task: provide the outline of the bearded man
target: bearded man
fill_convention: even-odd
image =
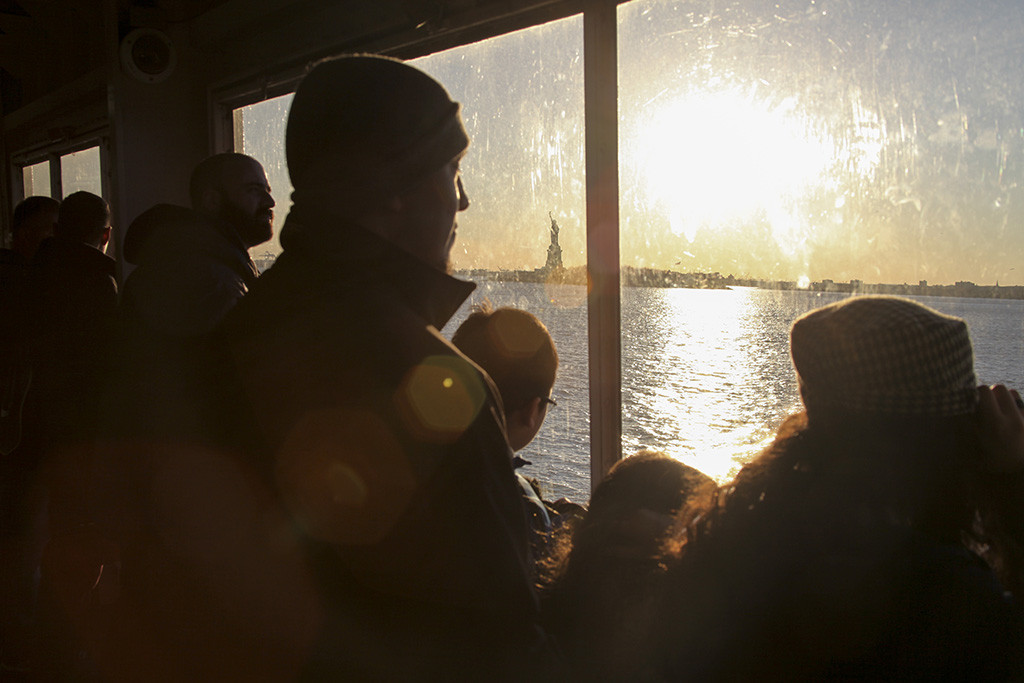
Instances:
[[[124,259],[137,266],[124,285],[122,306],[128,319],[137,319],[152,330],[177,338],[187,338],[208,333],[247,291],[259,274],[247,250],[272,238],[274,200],[263,167],[254,158],[238,153],[224,153],[208,157],[195,168],[190,181],[191,208],[159,203],[136,218],[129,228],[124,241]]]

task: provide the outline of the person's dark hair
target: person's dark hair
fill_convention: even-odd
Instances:
[[[36,216],[45,212],[58,212],[60,205],[60,201],[48,196],[37,195],[27,197],[21,201],[16,205],[13,213],[12,228],[12,236],[16,236],[19,232],[23,225]]]
[[[647,663],[642,655],[663,572],[663,542],[672,535],[677,513],[691,505],[705,506],[717,487],[711,478],[663,453],[646,450],[617,462],[594,491],[584,518],[558,538],[551,556],[545,563],[544,610],[548,627],[563,643],[571,666],[582,679],[618,680],[635,677],[645,681]]]
[[[109,225],[110,217],[110,208],[106,201],[100,196],[84,191],[78,191],[67,196],[60,204],[57,224],[54,233],[56,237],[89,244],[96,244],[99,240]]]
[[[710,510],[695,511],[693,523],[688,525],[688,542],[698,546],[704,537],[731,535],[738,529],[747,529],[749,521],[801,517],[820,527],[823,516],[841,515],[852,509],[859,510],[858,524],[893,521],[952,542],[976,537],[975,512],[978,507],[975,467],[979,457],[975,416],[918,416],[852,415],[808,422],[806,413],[798,413],[785,420],[772,444],[741,470]]]
[[[953,642],[949,661],[931,647],[943,637],[959,638],[978,631],[972,617],[958,614],[950,636],[934,636],[949,624],[939,612],[959,598],[999,601],[1003,591],[968,550],[987,559],[1007,589],[1016,589],[1021,566],[1012,523],[1000,513],[1014,514],[987,474],[976,408],[978,402],[971,343],[966,323],[910,300],[888,297],[856,297],[815,309],[796,320],[791,330],[791,352],[805,410],[785,420],[772,444],[738,473],[706,510],[689,510],[674,545],[675,555],[652,631],[659,675],[669,678],[749,680],[807,678],[907,677],[909,673],[962,665]],[[1017,650],[989,642],[979,646],[995,658],[1016,657]],[[1010,619],[999,627],[1007,632],[1014,628]]]
[[[615,547],[630,546],[631,551],[654,559],[660,554],[661,544],[669,530],[667,525],[658,533],[651,533],[646,538],[636,534],[632,523],[637,513],[661,517],[665,523],[693,505],[702,510],[716,486],[712,479],[695,468],[688,466],[660,451],[643,450],[617,462],[594,490],[584,517],[571,531],[571,544],[562,547],[547,563],[555,581],[559,574],[574,571],[574,566],[598,560],[594,554],[601,555]]]
[[[776,616],[788,609],[807,609],[807,586],[792,586],[802,597],[786,599],[779,591],[804,576],[831,588],[823,594],[830,596],[843,581],[860,581],[850,594],[868,614],[886,599],[883,593],[866,592],[874,572],[897,571],[887,563],[906,557],[898,550],[910,534],[978,549],[1001,547],[1002,532],[981,522],[989,513],[977,467],[977,426],[973,415],[943,416],[848,415],[808,420],[805,412],[786,419],[772,444],[741,470],[708,507],[689,509],[673,543],[676,556],[666,581],[667,592],[654,627],[661,643],[654,648],[669,660],[668,671],[707,672],[742,678],[767,671],[792,673],[808,662],[798,658],[809,650],[800,645],[783,646],[786,636],[778,640],[774,659],[757,659],[767,643],[753,640],[753,633],[766,637],[752,605],[763,604],[762,613]],[[829,559],[845,552],[855,559],[841,566],[828,565]],[[832,603],[829,608],[841,614],[843,607]]]
[[[494,309],[486,302],[477,306],[453,335],[452,343],[487,372],[499,390],[506,411],[518,410],[533,399],[548,397],[554,384],[558,363],[557,351],[547,329],[536,316],[524,310],[508,307]]]
[[[200,162],[194,169],[191,175],[189,189],[192,207],[197,208],[201,205],[205,192],[210,189],[219,190],[223,187],[223,180],[225,175],[240,164],[259,163],[253,158],[244,154],[232,152],[214,154]]]
[[[295,189],[293,196],[295,205],[344,203],[348,212],[359,212],[397,193],[404,192],[428,175],[464,153],[470,143],[460,116],[460,108],[441,84],[420,69],[399,60],[378,55],[359,54],[327,59],[315,64],[299,85],[288,115],[285,145],[290,178]]]

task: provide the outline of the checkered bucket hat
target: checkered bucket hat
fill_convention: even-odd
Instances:
[[[944,416],[968,414],[974,411],[977,399],[972,347],[967,325],[960,319],[942,314],[908,299],[878,296],[863,296],[849,299],[811,311],[795,321],[790,334],[792,359],[800,381],[802,398],[809,413],[830,409],[869,414]]]

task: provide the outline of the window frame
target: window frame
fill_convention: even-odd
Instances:
[[[110,203],[111,192],[111,167],[109,130],[105,127],[85,132],[72,137],[39,145],[12,153],[5,168],[11,173],[5,180],[10,191],[11,209],[25,198],[24,169],[44,161],[49,162],[50,196],[59,200],[63,198],[63,182],[61,172],[61,157],[95,147],[99,148],[100,166],[101,196]],[[0,240],[4,245],[9,241],[11,230],[9,215],[2,223],[3,228]],[[108,247],[107,254],[117,259],[116,246],[113,239]]]
[[[101,196],[109,201],[110,187],[109,136],[103,131],[91,133],[76,137],[73,141],[63,141],[11,155],[11,165],[14,171],[11,178],[12,194],[16,203],[25,198],[24,178],[23,174],[25,168],[47,161],[49,162],[50,190],[51,196],[59,200],[63,197],[63,182],[61,172],[61,161],[62,157],[95,147],[99,149],[100,164]]]

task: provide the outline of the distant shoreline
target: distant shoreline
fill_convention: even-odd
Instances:
[[[949,285],[933,285],[923,281],[913,285],[905,283],[901,284],[868,283],[858,280],[843,282],[825,280],[807,283],[805,287],[794,281],[770,280],[724,276],[718,273],[692,273],[627,266],[621,269],[622,287],[639,287],[703,289],[725,290],[735,287],[746,287],[766,290],[828,292],[851,294],[874,294],[997,299],[1024,299],[1024,286],[978,285],[972,282],[964,281]],[[585,285],[587,281],[585,266],[576,266],[550,271],[545,269],[525,270],[500,270],[474,269],[457,271],[458,275],[473,280],[480,280]]]

